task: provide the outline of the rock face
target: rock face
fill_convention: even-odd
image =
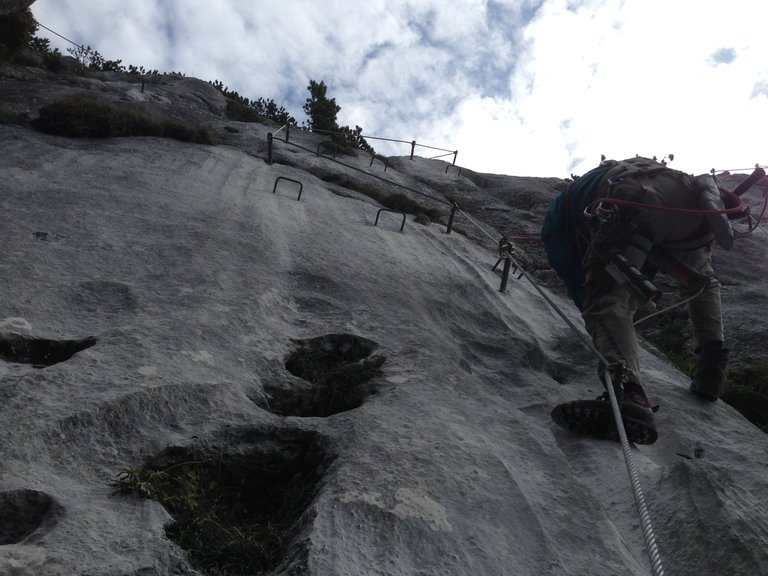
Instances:
[[[68,70],[57,73],[51,73],[39,68],[14,66],[0,64],[0,77],[4,80],[0,85],[0,100],[6,113],[18,117],[23,121],[28,121],[38,116],[41,107],[64,98],[83,96],[112,103],[116,106],[144,113],[159,120],[171,120],[194,124],[217,124],[224,138],[234,138],[231,134],[223,130],[221,121],[225,116],[226,100],[222,94],[207,82],[174,74],[161,74],[145,77],[137,75],[90,71],[85,75],[77,75]],[[72,59],[64,58],[65,63]]]
[[[33,4],[35,0],[0,0],[0,16],[16,12],[22,11],[28,8]]]
[[[116,76],[70,77],[4,66],[0,105],[33,119],[41,105],[72,91],[139,103],[155,113],[204,123],[223,144],[204,146],[157,138],[78,140],[41,134],[25,123],[0,125],[3,229],[0,251],[0,573],[21,576],[67,574],[133,575],[210,573],[254,551],[233,539],[234,556],[209,557],[208,549],[180,544],[214,524],[232,537],[262,528],[257,564],[263,573],[293,575],[648,575],[650,568],[620,446],[571,436],[550,423],[549,412],[560,401],[600,394],[593,358],[529,280],[512,278],[503,293],[496,263],[496,234],[534,234],[543,210],[565,182],[461,172],[433,159],[391,159],[386,172],[367,158],[316,155],[321,139],[297,130],[288,143],[275,138],[272,165],[265,163],[268,126],[227,121],[224,100],[198,80],[172,78],[141,91],[137,82]],[[726,403],[702,404],[687,393],[687,377],[649,345],[641,361],[658,412],[659,442],[632,451],[667,574],[685,575],[768,574],[768,446],[765,435]],[[766,325],[754,309],[765,304],[764,267],[765,236],[754,235],[723,262],[729,327],[757,347]],[[450,197],[458,199],[471,218],[457,214],[455,225],[466,234],[445,234],[445,224],[422,225],[388,212],[364,193],[403,194],[448,218]],[[581,320],[558,286],[540,287],[576,325]],[[540,248],[522,246],[518,255],[533,270],[542,266]],[[192,506],[209,510],[208,523],[184,524],[183,514]],[[163,507],[157,500],[162,484],[177,492]],[[133,488],[114,492],[116,479]]]

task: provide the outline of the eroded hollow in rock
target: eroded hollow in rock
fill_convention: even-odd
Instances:
[[[203,449],[168,448],[144,465],[121,473],[116,484],[119,492],[134,493],[157,500],[164,505],[176,522],[166,527],[168,537],[188,552],[193,566],[208,574],[260,574],[274,571],[300,574],[308,556],[308,534],[314,517],[311,508],[321,488],[323,478],[334,457],[330,451],[327,439],[313,432],[294,430],[280,430],[272,432],[247,431],[236,438],[229,434],[224,445]]]
[[[8,362],[29,364],[36,368],[42,368],[68,360],[77,353],[96,344],[96,337],[90,337],[78,340],[56,340],[32,337],[13,333],[0,333],[0,359]]]
[[[376,389],[371,380],[380,375],[385,357],[371,354],[379,346],[371,340],[349,334],[329,334],[320,337],[296,341],[297,347],[286,359],[285,366],[290,373],[306,381],[309,385],[302,387],[292,387],[265,385],[266,398],[256,404],[274,413],[286,416],[315,417],[325,417],[359,407]]]
[[[38,530],[44,523],[52,522],[59,507],[51,496],[39,491],[27,489],[0,492],[0,545],[17,544]]]
[[[109,313],[132,312],[138,307],[137,300],[130,286],[119,282],[100,280],[80,282],[69,294],[68,298],[71,303],[90,315],[101,312]]]

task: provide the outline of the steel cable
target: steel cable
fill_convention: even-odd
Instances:
[[[346,167],[353,170],[370,177],[379,180],[396,187],[400,188],[442,204],[450,204],[447,200],[433,196],[404,185],[371,173],[350,164],[341,161],[335,158],[324,156],[324,159]],[[315,151],[291,141],[285,143],[285,144],[287,144],[311,153],[316,155]]]
[[[638,473],[631,454],[631,449],[626,433],[617,399],[610,376],[606,370],[606,385],[609,396],[614,417],[636,506],[639,516],[653,576],[663,576],[664,572],[649,513],[647,508]],[[512,255],[507,255],[512,262],[528,280],[545,300],[594,354],[603,365],[608,366],[609,362],[597,349],[589,337],[579,329],[573,321],[569,318],[565,314]],[[486,230],[464,212],[458,209],[466,218],[486,235],[494,239]]]
[[[653,576],[663,576],[664,572],[655,538],[654,532],[637,471],[632,457],[629,443],[624,426],[618,402],[610,376],[606,370],[606,387],[608,392],[629,478],[632,488],[636,506],[640,519]],[[535,281],[533,277],[525,271],[513,256],[509,255],[513,263],[552,307],[590,349],[604,366],[610,365],[607,359],[600,353],[586,334],[582,333]]]

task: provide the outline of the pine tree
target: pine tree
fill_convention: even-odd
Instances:
[[[320,132],[325,131],[332,132],[338,130],[337,119],[337,114],[342,108],[336,104],[335,98],[327,98],[327,87],[324,81],[317,82],[311,79],[308,88],[310,96],[306,101],[303,108],[308,117],[308,125],[311,130]]]

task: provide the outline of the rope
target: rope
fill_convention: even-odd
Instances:
[[[761,223],[766,213],[766,209],[768,208],[768,191],[764,191],[763,196],[763,206],[760,215],[756,219],[750,215],[748,215],[748,228],[746,231],[736,230],[734,228],[734,233],[739,236],[745,236],[749,234],[759,227],[764,230],[764,229]]]
[[[509,240],[522,243],[540,244],[544,242],[540,236],[512,236],[508,238]]]
[[[652,525],[637,471],[632,457],[629,443],[617,399],[610,376],[607,371],[605,375],[607,388],[615,421],[636,506],[640,519],[653,576],[663,576],[664,573]],[[545,300],[594,354],[603,365],[608,366],[609,362],[597,349],[589,337],[575,325],[537,283],[535,279],[528,273],[512,255],[507,255],[512,262],[528,280]],[[466,218],[492,240],[496,239],[466,213],[458,209]]]
[[[736,214],[741,214],[744,208],[740,206],[737,207],[714,210],[693,209],[679,208],[654,204],[649,204],[614,198],[605,197],[594,200],[587,209],[591,212],[599,203],[613,204],[619,206],[625,206],[654,211],[690,215],[718,215],[723,214],[727,215]]]
[[[662,309],[649,314],[635,321],[633,324],[635,326],[649,319],[667,312],[673,309],[681,306],[693,300],[699,296],[707,287],[707,285],[705,285],[696,293],[694,295]]]

